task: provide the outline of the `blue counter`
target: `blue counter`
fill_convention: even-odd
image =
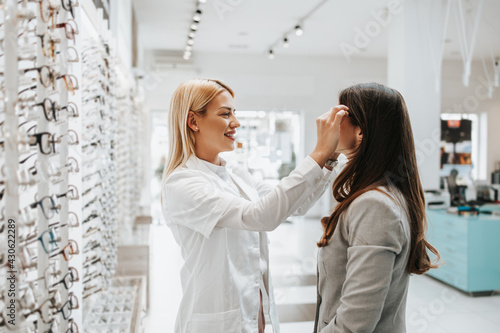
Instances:
[[[427,210],[428,222],[427,240],[440,252],[443,264],[437,269],[431,269],[427,274],[466,292],[474,293],[500,290],[500,217],[491,215],[463,216],[450,214],[443,210]]]

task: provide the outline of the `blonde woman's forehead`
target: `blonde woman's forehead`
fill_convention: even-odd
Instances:
[[[208,108],[212,109],[217,110],[221,108],[228,108],[231,110],[235,110],[235,104],[234,99],[228,91],[224,91],[220,93],[208,104]]]

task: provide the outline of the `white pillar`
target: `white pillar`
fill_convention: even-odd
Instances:
[[[412,124],[420,175],[424,189],[439,188],[440,146],[441,69],[443,22],[443,4],[441,0],[402,0],[397,4],[401,6],[399,15],[393,15],[393,19],[388,28],[388,85],[400,91],[407,104]]]

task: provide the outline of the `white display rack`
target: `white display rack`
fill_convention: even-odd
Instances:
[[[92,304],[92,308],[88,310],[88,314],[86,314],[84,324],[86,332],[108,332],[125,333],[140,332],[141,324],[141,316],[144,312],[145,303],[146,281],[146,277],[137,276],[132,277],[119,277],[113,278],[109,289],[101,295],[101,298]]]
[[[131,229],[135,218],[139,213],[139,200],[142,177],[139,146],[143,115],[142,104],[138,102],[133,80],[116,82],[117,67],[125,75],[114,50],[114,42],[101,10],[96,9],[92,1],[38,0],[7,0],[0,3],[0,137],[0,332],[58,332],[87,331],[83,310],[98,299],[116,303],[109,291],[115,271],[119,229]],[[106,332],[108,328],[94,325],[97,332]],[[7,278],[14,275],[12,286]],[[14,310],[8,308],[12,302]]]

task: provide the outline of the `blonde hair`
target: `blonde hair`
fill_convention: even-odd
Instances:
[[[195,141],[194,132],[187,126],[188,114],[190,110],[202,116],[206,113],[206,107],[220,92],[227,91],[234,97],[234,91],[221,81],[212,79],[192,79],[183,82],[174,92],[171,101],[169,113],[169,152],[163,175],[163,181],[177,168],[183,166],[195,152]]]

